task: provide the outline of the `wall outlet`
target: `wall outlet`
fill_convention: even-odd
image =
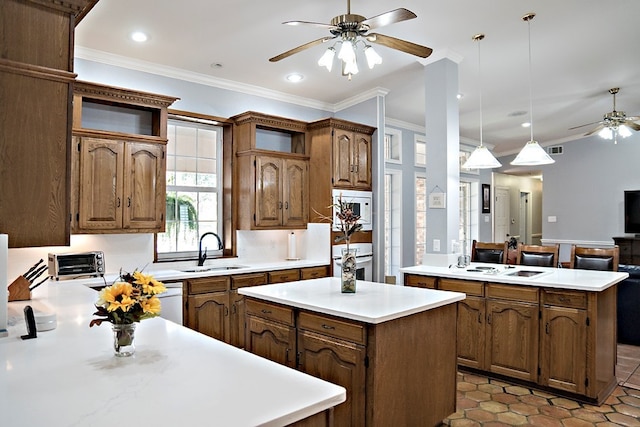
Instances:
[[[548,221],[549,223],[553,223],[557,222],[557,217],[555,216],[548,216]]]
[[[438,239],[434,239],[433,242],[433,251],[436,252],[440,252],[440,240]]]

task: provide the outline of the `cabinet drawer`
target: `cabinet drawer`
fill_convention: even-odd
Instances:
[[[317,266],[319,267],[314,267],[302,268],[300,271],[300,280],[305,280],[310,279],[328,277],[328,266]]]
[[[294,324],[294,314],[293,309],[252,299],[246,299],[246,312],[249,314],[293,326]]]
[[[229,278],[224,276],[220,276],[218,277],[197,278],[187,279],[188,287],[188,293],[193,294],[222,291],[228,290]]]
[[[366,328],[361,324],[348,322],[305,312],[300,312],[298,316],[298,328],[316,332],[324,335],[328,335],[333,337],[342,339],[359,344],[365,344],[366,340]]]
[[[439,281],[439,289],[449,291],[460,292],[464,293],[468,295],[480,296],[484,296],[484,282],[470,281],[454,279],[440,278]]]
[[[490,283],[487,287],[486,292],[487,298],[492,298],[512,300],[524,302],[539,303],[539,288],[535,287],[531,287]]]
[[[542,294],[543,298],[543,304],[585,309],[587,308],[587,293],[583,291],[553,290],[544,289]]]
[[[300,269],[290,269],[288,270],[281,270],[270,272],[268,274],[268,283],[280,283],[300,280]]]
[[[432,277],[419,275],[406,274],[404,278],[405,286],[410,286],[424,288],[432,289],[436,289],[437,279],[436,277]]]
[[[243,287],[255,286],[267,284],[267,277],[266,273],[256,273],[254,274],[248,274],[236,276],[231,276],[231,289],[237,289]]]

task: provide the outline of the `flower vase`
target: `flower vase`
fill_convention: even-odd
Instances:
[[[135,322],[130,324],[112,324],[113,334],[114,341],[113,341],[115,356],[120,357],[127,357],[132,356],[135,352],[135,330],[136,326]]]
[[[356,293],[356,250],[343,249],[342,253],[341,280],[341,293]]]

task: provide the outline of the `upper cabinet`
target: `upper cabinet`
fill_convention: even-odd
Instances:
[[[236,167],[234,172],[235,188],[234,196],[236,207],[237,229],[265,229],[304,228],[309,221],[309,160],[306,141],[306,122],[265,115],[260,113],[249,112],[234,117],[234,150],[236,154]]]
[[[0,233],[8,234],[9,247],[62,246],[70,244],[70,178],[69,159],[71,140],[72,94],[75,77],[73,73],[73,39],[75,23],[97,2],[89,0],[1,0],[0,5],[0,86],[0,182]]]
[[[75,88],[73,129],[74,139],[72,154],[72,212],[72,233],[108,233],[159,232],[164,231],[166,180],[167,107],[177,98],[110,87],[79,81]]]

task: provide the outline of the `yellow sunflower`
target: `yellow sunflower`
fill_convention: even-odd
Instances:
[[[154,315],[160,314],[161,308],[161,303],[159,298],[155,296],[148,298],[141,301],[140,304],[145,314],[146,313],[150,313]]]
[[[109,311],[114,311],[118,309],[121,309],[126,312],[136,303],[131,297],[133,289],[131,284],[124,282],[116,282],[112,286],[106,287],[100,292],[99,301],[98,300],[99,305],[106,305],[106,309]]]
[[[153,278],[153,276],[144,274],[137,271],[133,273],[134,283],[141,285],[144,293],[151,295],[155,295],[167,291],[163,283]]]

